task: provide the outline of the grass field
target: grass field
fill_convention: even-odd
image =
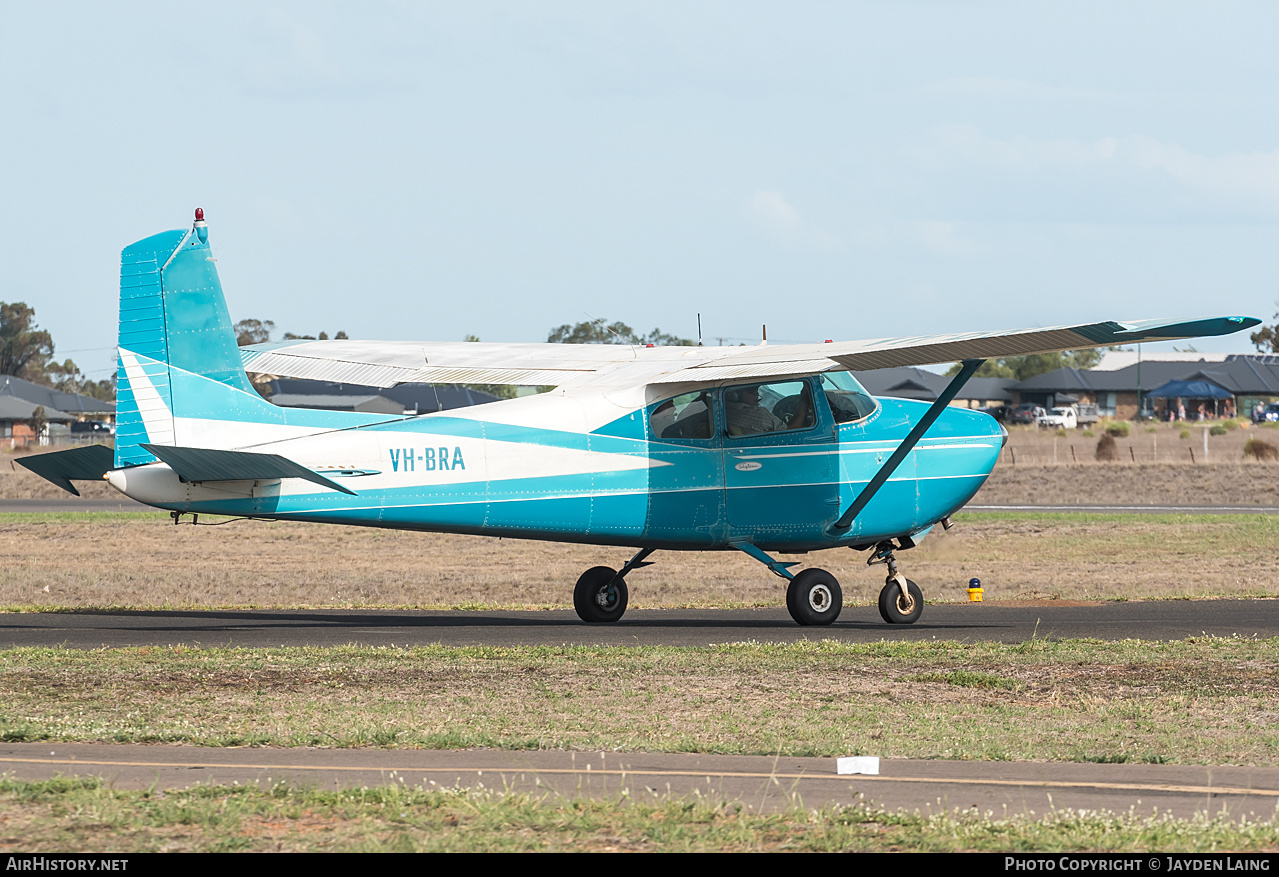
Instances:
[[[976,759],[1279,764],[1279,642],[1204,638],[1179,643],[1036,641],[1016,646],[948,642],[769,645],[746,643],[706,649],[621,648],[204,650],[155,648],[91,651],[19,649],[0,652],[0,737],[7,740],[144,741],[206,745],[560,748]],[[754,814],[722,801],[579,801],[393,788],[352,792],[199,788],[183,792],[124,793],[87,783],[6,783],[0,785],[0,849],[210,850],[533,849],[1275,850],[1276,822],[1252,825],[1097,814],[1057,814],[1045,820],[833,810]],[[242,522],[216,527],[175,527],[159,514],[0,515],[0,602],[12,608],[308,606],[568,606],[574,579],[588,565],[620,562],[626,550],[284,523]],[[931,600],[962,599],[968,577],[980,576],[991,600],[1167,599],[1279,593],[1279,523],[1271,516],[968,514],[953,532],[933,535],[900,559]],[[661,555],[631,579],[634,606],[782,605],[781,581],[739,553]],[[859,553],[835,551],[794,558],[835,571],[850,603],[870,603],[883,580]]]
[[[871,754],[883,757],[1114,762],[1279,764],[1279,641],[1208,638],[1179,642],[1035,641],[1020,645],[943,642],[735,644],[705,648],[623,647],[236,649],[147,648],[107,650],[18,649],[0,652],[0,738],[7,741],[152,742],[206,745],[549,749],[825,756]]]
[[[335,852],[527,852],[670,851],[674,852],[879,851],[1164,851],[1168,852],[1271,851],[1279,847],[1279,827],[1273,822],[1251,823],[1209,819],[1179,820],[1133,814],[1086,814],[1061,811],[1041,820],[989,814],[892,814],[859,808],[807,809],[801,806],[761,815],[732,803],[697,800],[637,800],[625,795],[605,802],[510,794],[408,789],[396,786],[340,792],[280,787],[200,787],[180,792],[123,792],[89,781],[58,780],[39,783],[0,781],[0,850],[34,853],[74,850],[187,852],[274,851]]]
[[[0,515],[0,605],[15,609],[71,607],[479,607],[560,608],[571,606],[572,585],[583,570],[596,565],[619,566],[632,552],[624,549],[283,522],[239,521],[223,526],[174,526],[162,513]],[[964,601],[969,578],[981,578],[989,601],[1148,599],[1279,594],[1279,516],[1219,516],[961,513],[954,531],[933,533],[915,549],[899,554],[904,573],[921,585],[928,601]],[[629,576],[632,607],[782,606],[784,583],[741,552],[658,552],[653,565]],[[830,570],[841,582],[847,605],[873,603],[883,583],[883,567],[867,568],[864,553],[832,550],[788,558]]]
[[[1279,761],[1279,640],[1200,638],[1177,643],[1036,641],[1019,645],[932,643],[730,645],[708,648],[484,648],[208,650],[157,648],[86,651],[23,649],[0,653],[0,738],[12,741],[145,741],[217,746],[491,747],[819,755],[874,753],[890,757],[1273,765]],[[0,780],[0,850],[48,850],[867,850],[1273,850],[1279,847],[1279,824],[1060,811],[1040,819],[976,813],[892,814],[859,808],[789,809],[762,814],[734,801],[630,797],[597,800],[395,786],[343,791],[287,787],[197,787],[183,791],[125,792],[90,781],[21,782]]]

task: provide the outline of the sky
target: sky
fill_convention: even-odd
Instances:
[[[194,207],[203,207],[232,317],[272,320],[282,332],[409,340],[543,341],[552,327],[596,317],[695,338],[699,312],[706,343],[755,343],[766,323],[771,343],[1021,328],[1109,320],[1249,315],[1272,321],[1279,297],[1279,51],[1279,3],[697,2],[130,3],[126,5],[0,1],[0,301],[26,301],[66,356],[95,378],[113,371],[120,249],[162,229],[189,227]],[[1201,351],[1251,351],[1246,334],[1192,343]]]

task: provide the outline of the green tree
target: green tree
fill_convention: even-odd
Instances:
[[[33,411],[30,422],[32,430],[38,439],[45,430],[48,424],[47,413],[43,406],[36,406]]]
[[[695,341],[665,333],[656,328],[646,335],[639,335],[628,325],[619,321],[606,325],[603,319],[573,324],[564,324],[551,330],[547,340],[552,343],[588,344],[589,343],[670,346],[696,346]]]
[[[233,328],[236,335],[238,347],[268,342],[275,325],[272,321],[263,321],[255,319],[245,319],[236,323]]]
[[[22,302],[10,303],[0,302],[0,374],[13,376],[29,380],[38,380],[43,377],[54,352],[54,346],[50,333],[36,326],[34,309]]]
[[[1279,353],[1279,309],[1274,316],[1276,324],[1272,326],[1263,326],[1255,332],[1250,334],[1250,340],[1259,352],[1268,353]]]
[[[283,337],[283,340],[329,340],[329,336],[326,331],[321,331],[318,336],[308,335],[301,335],[290,332],[286,332]],[[349,336],[343,331],[338,331],[333,340],[347,340]]]
[[[81,372],[73,360],[68,358],[63,363],[51,362],[46,366],[42,382],[49,384],[60,391],[79,394],[106,401],[115,400],[115,376],[98,381],[93,381]]]
[[[1100,363],[1104,350],[1092,348],[989,359],[978,369],[974,376],[979,377],[1002,377],[1024,380],[1062,368],[1090,369]],[[947,371],[947,375],[956,375],[960,369],[960,364],[956,363]]]

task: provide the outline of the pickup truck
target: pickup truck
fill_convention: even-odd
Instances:
[[[1054,407],[1047,413],[1036,418],[1036,425],[1041,428],[1054,428],[1075,429],[1078,425],[1078,420],[1074,407]]]

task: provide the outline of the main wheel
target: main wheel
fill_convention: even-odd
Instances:
[[[605,623],[618,621],[624,613],[628,603],[628,591],[624,580],[616,579],[616,571],[610,568],[601,566],[592,568],[583,573],[577,582],[574,591],[574,604],[576,612],[583,621],[590,623]]]
[[[903,595],[897,581],[889,577],[879,596],[879,610],[885,621],[891,624],[912,624],[921,617],[924,603],[921,591],[913,581],[906,579],[907,594]]]
[[[825,570],[811,568],[803,570],[792,579],[787,590],[787,607],[794,620],[802,626],[828,626],[837,619],[842,608],[842,591],[835,577]]]

